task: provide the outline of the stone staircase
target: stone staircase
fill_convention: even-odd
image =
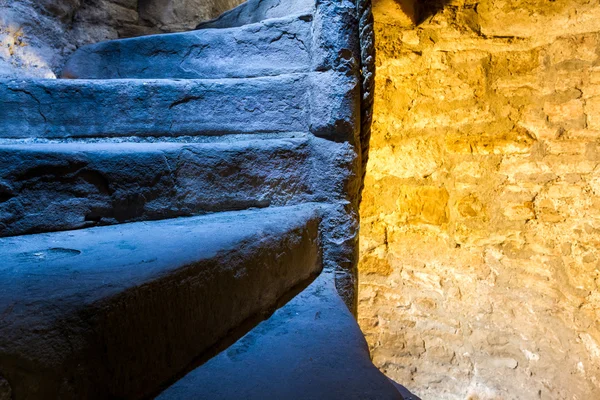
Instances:
[[[357,12],[353,2],[252,0],[203,25],[197,31],[135,38],[95,44],[77,50],[65,67],[62,80],[0,80],[0,328],[0,399],[204,398],[209,399],[265,398],[402,399],[395,386],[371,365],[366,344],[349,310],[354,308],[357,212],[361,173],[360,110],[360,55]],[[291,298],[295,297],[267,320],[255,325]],[[242,337],[239,341],[214,358],[210,358]]]

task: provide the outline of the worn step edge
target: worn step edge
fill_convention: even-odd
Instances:
[[[240,27],[225,29],[209,29],[178,33],[154,35],[103,42],[85,46],[77,50],[68,61],[62,73],[62,78],[81,79],[100,79],[133,78],[139,79],[166,78],[198,79],[205,78],[238,78],[276,75],[299,72],[307,72],[310,68],[311,23],[313,14],[304,13],[282,18],[268,20]]]
[[[4,236],[72,229],[142,220],[155,220],[210,212],[282,205],[323,200],[328,196],[327,174],[334,167],[317,156],[323,144],[319,139],[302,136],[296,138],[215,142],[211,143],[89,143],[83,142],[0,145],[0,236]],[[333,144],[327,150],[332,156],[337,149]],[[313,177],[318,170],[319,180]]]
[[[150,393],[247,318],[269,309],[286,291],[320,271],[321,261],[318,228],[320,218],[319,205],[307,204],[302,206],[224,213],[206,216],[153,222],[136,223],[74,231],[0,239],[0,281],[9,282],[0,293],[0,372],[12,387],[14,400],[55,398],[70,399],[140,398]]]
[[[256,133],[217,135],[195,136],[133,136],[111,137],[92,137],[94,136],[85,137],[49,138],[0,138],[0,145],[25,145],[48,144],[111,144],[125,143],[160,144],[164,143],[177,144],[197,144],[246,142],[256,140],[275,140],[295,138],[305,138],[310,137],[310,133],[297,131],[297,132]]]

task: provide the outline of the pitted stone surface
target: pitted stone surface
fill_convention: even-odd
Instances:
[[[374,5],[378,64],[373,134],[361,209],[360,320],[377,366],[425,399],[500,399],[595,400],[600,398],[600,221],[600,124],[600,7],[598,1],[576,0],[495,1],[491,0],[399,2],[381,1]],[[421,16],[411,15],[406,4],[433,6]]]
[[[308,105],[308,74],[292,74],[283,76],[237,79],[179,80],[20,80],[0,81],[0,96],[3,100],[3,106],[0,110],[0,138],[35,138],[142,136],[170,136],[210,134],[308,131],[309,110]]]
[[[331,195],[331,183],[340,178],[341,171],[336,170],[332,158],[340,151],[321,140],[297,134],[295,138],[260,140],[239,139],[235,141],[200,143],[90,143],[84,142],[7,145],[0,145],[0,237],[56,230],[71,229],[149,219],[153,220],[209,212],[282,205],[322,200]]]

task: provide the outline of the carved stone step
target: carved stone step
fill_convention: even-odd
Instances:
[[[270,77],[235,79],[180,80],[12,80],[0,81],[0,98],[2,102],[0,109],[0,138],[34,138],[153,136],[172,136],[212,134],[309,131],[309,94],[310,80],[308,74],[292,74]]]
[[[132,78],[148,79],[179,78],[185,79],[220,78],[238,78],[276,75],[301,72],[307,72],[310,68],[311,25],[312,17],[310,13],[277,19],[272,19],[257,23],[236,28],[199,30],[188,32],[156,35],[103,42],[82,47],[71,57],[62,73],[63,78],[103,79]]]
[[[338,146],[304,134],[297,134],[289,138],[264,140],[246,138],[219,142],[197,143],[177,143],[171,142],[145,143],[111,142],[33,143],[14,145],[0,144],[0,236],[5,236],[70,229],[132,221],[163,219],[209,212],[282,205],[311,201],[322,201],[335,186],[328,179],[340,179],[342,172],[336,172],[330,162],[319,161],[319,152],[326,152],[334,156]]]
[[[402,396],[390,381],[371,362],[366,342],[356,322],[337,293],[333,283],[333,278],[324,273],[301,293],[230,347],[201,366],[192,371],[164,391],[156,400],[193,400],[197,399],[228,400],[240,399],[251,400],[275,399],[382,400],[402,400]]]
[[[316,4],[316,0],[249,0],[215,18],[215,19],[203,22],[198,25],[197,29],[218,28],[225,28],[236,27],[259,22],[270,19],[279,18],[290,15],[311,13],[315,11]]]
[[[165,137],[251,133],[310,132],[318,136],[341,141],[352,139],[359,116],[356,98],[360,92],[354,77],[332,71],[253,78],[226,79],[174,80],[165,79],[151,80],[126,79],[118,80],[0,80],[0,138],[81,138],[138,136],[143,137]]]
[[[4,283],[0,292],[0,365],[15,399],[83,399],[140,398],[156,392],[166,381],[182,371],[195,359],[247,319],[271,310],[278,300],[292,288],[306,283],[322,269],[318,231],[320,206],[310,204],[302,206],[222,213],[197,217],[139,223],[0,239],[0,282]]]

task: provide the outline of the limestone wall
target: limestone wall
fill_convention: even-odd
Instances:
[[[375,365],[425,399],[600,399],[600,2],[588,0],[471,0],[433,1],[379,0],[374,2],[378,66],[373,134],[361,214],[361,244],[359,318],[370,345]]]
[[[243,0],[0,0],[0,78],[29,77],[54,78],[59,74],[66,58],[77,48],[83,45],[106,40],[159,33],[190,30],[195,28],[199,22],[213,18],[243,2]]]

